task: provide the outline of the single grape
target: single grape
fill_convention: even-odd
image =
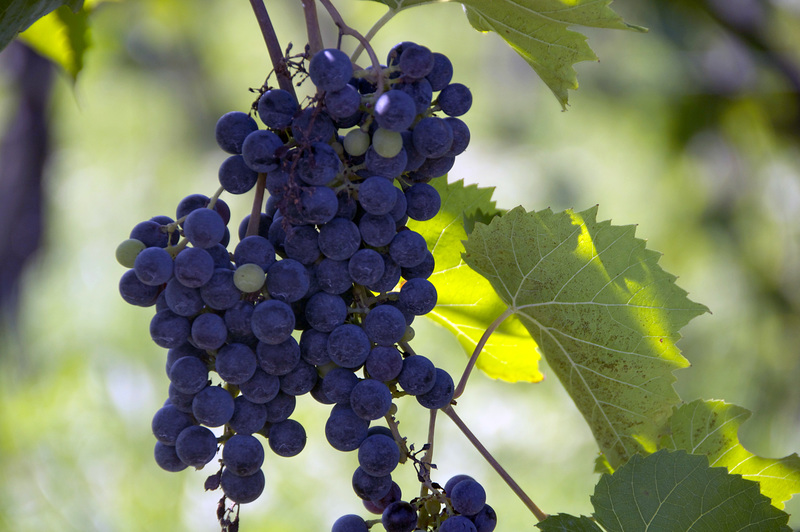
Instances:
[[[389,505],[384,511],[382,515],[381,520],[386,532],[410,532],[415,529],[417,520],[417,512],[415,508],[407,502],[402,501],[398,501]]]
[[[397,233],[396,227],[396,223],[391,214],[377,215],[366,213],[361,218],[358,225],[358,229],[362,239],[368,245],[378,247],[388,246]]]
[[[191,356],[185,356],[175,361],[172,365],[169,371],[169,379],[176,389],[185,394],[195,394],[205,388],[208,382],[208,370],[206,365],[201,359]]]
[[[365,165],[370,174],[390,179],[394,179],[400,176],[405,170],[408,159],[405,149],[401,149],[394,157],[386,158],[379,155],[372,145],[367,151],[365,155]]]
[[[402,268],[416,267],[423,262],[427,255],[427,244],[424,238],[418,233],[412,230],[405,230],[397,233],[393,238],[389,246],[389,253],[393,260]]]
[[[124,301],[132,305],[146,307],[154,305],[159,294],[159,287],[143,284],[137,277],[133,269],[128,269],[122,276],[119,283],[119,292]]]
[[[281,130],[285,129],[290,126],[294,115],[299,109],[298,105],[294,97],[287,91],[280,89],[267,90],[259,99],[257,109],[259,117],[266,126],[274,129]]]
[[[357,496],[363,500],[371,500],[380,499],[387,496],[392,488],[392,478],[390,474],[379,476],[368,475],[363,468],[359,467],[355,471],[352,478],[352,487]]]
[[[312,58],[309,64],[309,75],[312,81],[320,90],[327,91],[334,91],[342,89],[347,85],[353,74],[353,66],[348,55],[337,49],[323,49],[315,54]]]
[[[437,375],[436,369],[434,365],[428,358],[421,355],[413,355],[404,359],[403,367],[397,378],[398,382],[404,391],[412,395],[420,395],[429,392],[433,387],[435,383]]]
[[[396,156],[403,147],[402,135],[398,132],[394,131],[390,131],[379,127],[372,135],[372,145],[377,153],[380,157],[390,158]]]
[[[335,133],[335,127],[327,112],[313,106],[307,106],[299,115],[295,117],[291,124],[291,132],[293,137],[301,144],[310,144],[314,142],[328,142]]]
[[[352,451],[358,448],[367,436],[369,421],[363,419],[357,416],[352,410],[349,405],[337,404],[332,409],[325,426],[325,432],[326,438],[332,447],[340,451]]]
[[[135,260],[139,253],[146,248],[145,244],[140,240],[129,238],[120,243],[116,249],[115,255],[118,262],[127,268],[134,268]]]
[[[477,532],[476,526],[474,524],[468,517],[461,515],[455,515],[447,518],[439,527],[438,532]]]
[[[405,319],[401,311],[392,306],[383,304],[376,306],[370,310],[364,320],[363,325],[366,334],[370,341],[382,346],[391,346],[400,341],[405,333],[406,325]]]
[[[175,448],[177,456],[187,465],[199,469],[209,463],[215,457],[217,450],[217,440],[215,435],[208,428],[198,425],[193,425],[183,430],[179,435],[176,441]]]
[[[152,247],[143,249],[136,257],[134,263],[134,271],[139,281],[147,285],[158,286],[167,282],[173,276],[173,260],[169,252],[162,248]]]
[[[419,79],[423,78],[430,73],[436,63],[432,52],[426,47],[415,44],[405,47],[399,57],[398,63],[401,71],[406,78],[413,79]]]
[[[343,165],[338,155],[329,144],[321,142],[313,142],[308,150],[304,150],[297,162],[295,170],[295,175],[301,179],[305,184],[312,185],[321,186],[329,184],[342,171]]]
[[[396,188],[391,181],[382,177],[374,176],[368,178],[361,183],[358,188],[358,199],[359,203],[367,213],[377,215],[388,214],[394,206],[397,197],[395,191]]]
[[[333,260],[329,258],[324,258],[317,266],[316,275],[319,286],[322,291],[331,294],[342,294],[348,291],[352,286],[353,282],[349,275],[347,260]]]
[[[251,321],[253,332],[260,341],[272,345],[277,345],[289,339],[294,328],[295,324],[295,316],[291,307],[286,303],[276,299],[272,299],[256,304]]]
[[[430,83],[433,91],[440,91],[446,87],[451,81],[453,74],[453,67],[451,61],[443,54],[436,52],[433,53],[434,60],[434,64],[431,72],[425,77]]]
[[[215,135],[218,145],[225,151],[232,154],[241,154],[242,144],[248,134],[258,129],[258,125],[248,114],[236,111],[232,111],[221,116],[217,122],[215,128]]]
[[[361,96],[356,88],[348,84],[339,90],[326,92],[324,99],[325,108],[333,119],[344,119],[352,116],[359,111],[361,103]]]
[[[278,376],[268,374],[261,368],[257,367],[252,377],[245,382],[239,385],[242,396],[253,403],[264,404],[274,399],[278,394],[280,390],[280,381]]]
[[[416,278],[407,281],[400,290],[399,299],[400,304],[415,315],[420,316],[428,313],[435,307],[437,300],[437,292],[435,287],[428,279]]]
[[[497,524],[497,515],[493,508],[486,503],[481,510],[477,514],[470,516],[470,520],[474,523],[477,532],[493,532]]]
[[[288,335],[286,339],[278,343],[258,342],[256,349],[257,359],[260,367],[267,373],[271,375],[281,376],[290,372],[297,364],[300,359],[300,349],[296,340]]]
[[[427,111],[431,104],[433,96],[433,91],[430,82],[426,79],[420,79],[416,80],[408,80],[404,82],[395,84],[393,89],[402,91],[409,95],[415,103],[417,115],[424,115]]]
[[[266,422],[267,416],[267,410],[265,404],[252,402],[242,394],[234,399],[234,413],[228,423],[229,428],[238,434],[252,434],[261,430]]]
[[[370,145],[371,140],[369,134],[359,129],[353,129],[346,134],[344,138],[344,148],[349,155],[358,156],[365,154]]]
[[[320,366],[327,364],[331,361],[327,351],[327,346],[328,334],[314,329],[307,329],[302,332],[299,343],[301,358],[310,364]]]
[[[151,427],[153,433],[157,440],[166,445],[175,445],[178,436],[182,430],[195,424],[193,418],[186,413],[181,411],[174,405],[168,404],[159,409],[155,414],[152,420]]]
[[[270,424],[280,423],[288,419],[291,414],[293,413],[296,406],[296,397],[283,392],[279,392],[274,399],[266,403],[267,413],[267,423]]]
[[[188,467],[178,456],[174,445],[167,445],[157,440],[154,450],[154,457],[157,465],[166,471],[171,472],[180,472]]]
[[[385,267],[383,258],[377,251],[367,248],[358,250],[349,260],[348,265],[348,272],[354,283],[366,286],[378,282],[383,275]]]
[[[229,421],[233,415],[234,411],[234,400],[227,390],[218,386],[208,386],[199,392],[194,398],[192,405],[192,411],[194,416],[198,422],[209,427],[218,427],[223,425]]]
[[[239,343],[231,343],[221,347],[217,353],[215,360],[215,370],[224,381],[236,385],[242,384],[250,379],[254,374],[258,366],[256,356],[252,349],[246,345]]]
[[[249,192],[257,183],[258,175],[257,171],[248,163],[242,155],[234,155],[229,157],[220,165],[218,173],[218,179],[221,186],[228,192],[232,194],[239,195]],[[250,152],[248,156],[252,156],[252,148],[250,148]]]
[[[455,485],[450,494],[450,499],[453,506],[454,510],[463,515],[468,516],[474,515],[481,511],[486,502],[486,494],[484,488],[476,481],[472,479],[465,479]]]
[[[470,131],[467,125],[463,121],[458,118],[452,117],[448,117],[444,119],[450,126],[453,133],[453,141],[451,147],[444,155],[447,156],[456,156],[464,152],[469,144],[470,140]]]
[[[428,158],[435,158],[443,156],[451,147],[453,140],[453,132],[449,123],[442,118],[434,117],[425,117],[417,123],[412,131],[412,141],[415,149],[421,154]]]
[[[234,285],[243,293],[253,293],[258,291],[264,286],[266,279],[264,270],[256,264],[243,264],[235,270],[233,278]]]
[[[291,226],[286,232],[286,237],[284,241],[284,251],[287,257],[297,261],[304,265],[311,265],[317,261],[321,254],[318,242],[319,235],[315,227],[308,225],[303,225],[299,226]]]
[[[219,349],[225,343],[228,333],[224,320],[221,316],[213,313],[205,313],[196,317],[192,323],[191,328],[191,336],[193,341],[196,346],[202,349],[213,350]]]
[[[368,532],[368,527],[364,519],[357,515],[353,514],[347,514],[337,519],[332,526],[331,532]]]
[[[391,392],[383,382],[373,379],[364,379],[357,383],[351,391],[350,400],[351,407],[358,416],[368,420],[376,420],[385,416],[388,412],[392,403],[392,396]]]
[[[201,208],[192,211],[186,217],[184,224],[184,232],[186,237],[194,247],[203,248],[208,248],[219,243],[222,239],[225,233],[225,225],[223,219],[214,209]]]
[[[370,377],[379,381],[388,382],[396,378],[402,369],[403,363],[403,358],[400,352],[394,347],[382,346],[377,346],[372,348],[365,362],[365,367]]]
[[[357,368],[365,362],[370,350],[370,341],[363,329],[357,325],[353,324],[344,324],[335,328],[329,335],[327,344],[329,356],[333,362],[342,367],[349,368]]]
[[[382,128],[392,131],[400,132],[409,128],[412,124],[416,116],[416,105],[413,99],[409,95],[402,91],[396,90],[390,90],[383,93],[374,104],[374,114],[377,124]]]
[[[335,367],[325,374],[322,380],[322,386],[324,395],[335,403],[346,404],[350,405],[350,397],[353,389],[360,381],[357,375],[350,369],[339,367]]]
[[[241,300],[241,293],[236,287],[233,279],[234,273],[232,270],[224,268],[216,268],[210,280],[200,288],[201,297],[208,307],[215,310],[226,310],[235,306]]]
[[[208,282],[211,278],[214,272],[214,260],[207,250],[200,248],[187,247],[180,251],[174,259],[174,268],[173,273],[176,280],[185,286],[193,288],[197,288]]]
[[[136,224],[130,233],[129,238],[138,240],[144,243],[146,247],[166,247],[169,243],[169,236],[162,228],[161,224],[152,220],[148,220]]]
[[[343,324],[347,316],[347,307],[343,299],[337,295],[329,294],[325,292],[318,292],[311,297],[308,301],[305,310],[305,316],[309,324],[315,329],[324,332],[330,332],[335,328]]]
[[[235,434],[224,443],[222,454],[223,463],[226,469],[236,476],[247,476],[255,474],[262,466],[264,459],[264,450],[262,445],[254,436],[250,435]]]
[[[249,134],[242,145],[242,154],[243,162],[254,172],[266,173],[277,169],[279,165],[279,161],[276,151],[283,146],[283,141],[274,133],[268,130],[258,130]]]
[[[470,90],[462,84],[458,83],[451,83],[442,89],[438,97],[437,101],[443,112],[449,116],[456,117],[463,115],[470,109],[472,102],[472,95]]]
[[[424,407],[433,410],[443,408],[449,405],[452,400],[454,392],[454,383],[452,377],[444,369],[436,368],[436,375],[433,387],[427,392],[416,396],[418,402]]]
[[[263,492],[265,485],[265,477],[263,471],[259,469],[253,475],[245,476],[237,476],[227,469],[221,474],[220,485],[226,497],[239,504],[244,504],[252,502],[258,498]]]
[[[307,269],[298,261],[291,259],[286,259],[275,262],[267,271],[267,279],[266,284],[269,295],[277,300],[289,303],[300,300],[308,291],[310,284],[310,278]]]
[[[187,317],[193,317],[200,313],[204,307],[204,303],[198,289],[188,287],[180,283],[177,279],[173,278],[167,284],[163,293],[168,307],[172,311],[180,316]]]
[[[185,317],[176,314],[170,310],[166,309],[157,312],[151,320],[149,329],[152,340],[158,345],[168,349],[180,346],[189,338],[191,327],[189,320]]]
[[[270,428],[268,442],[271,449],[280,456],[287,457],[295,456],[300,453],[305,446],[307,437],[305,430],[300,423],[292,419],[288,419],[279,423],[274,423]]]

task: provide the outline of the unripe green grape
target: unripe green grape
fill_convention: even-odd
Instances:
[[[415,333],[414,329],[410,326],[407,326],[406,329],[405,333],[402,339],[400,340],[403,342],[410,342],[415,337]]]
[[[238,267],[234,273],[233,279],[235,287],[243,292],[248,293],[256,292],[262,288],[265,282],[265,272],[258,264],[248,263]]]
[[[354,129],[347,133],[344,139],[344,147],[345,151],[352,156],[359,156],[365,154],[369,147],[370,143],[370,139],[369,134],[364,132],[359,129]]]
[[[127,239],[120,243],[116,249],[116,259],[123,267],[132,268],[134,267],[135,260],[139,253],[146,248],[144,243],[137,239]]]
[[[403,146],[402,135],[398,132],[388,130],[379,127],[373,134],[372,139],[372,145],[378,155],[385,158],[390,158],[394,157],[399,153]]]

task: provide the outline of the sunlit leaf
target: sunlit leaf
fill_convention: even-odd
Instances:
[[[673,388],[675,369],[687,367],[688,363],[675,345],[680,336],[678,331],[694,317],[707,311],[705,307],[689,300],[685,291],[675,285],[675,277],[663,271],[658,264],[660,254],[646,248],[644,240],[635,238],[635,226],[612,226],[609,221],[596,222],[596,207],[580,213],[571,210],[556,214],[549,210],[530,213],[519,207],[492,221],[489,225],[477,224],[465,244],[465,262],[488,279],[506,305],[520,318],[589,425],[610,466],[616,468],[638,452],[654,452],[672,409],[680,400]]]
[[[541,530],[548,532],[604,532],[591,518],[584,516],[577,517],[567,514],[558,514],[550,516],[536,525]]]
[[[425,237],[436,261],[436,268],[430,279],[438,291],[438,305],[427,316],[454,333],[467,354],[472,354],[480,338],[494,320],[506,310],[506,306],[486,279],[471,269],[462,259],[464,249],[462,241],[467,238],[465,223],[475,219],[490,219],[499,213],[491,199],[493,188],[479,188],[475,185],[464,186],[463,181],[448,184],[443,177],[432,182],[442,197],[442,208],[434,219],[423,222],[408,221],[408,226]],[[507,320],[493,333],[478,359],[478,367],[491,377],[513,382],[520,381],[537,382],[543,378],[538,368],[539,355],[536,344],[517,318]]]
[[[769,499],[759,492],[759,484],[728,473],[725,468],[709,466],[706,457],[689,454],[683,451],[661,451],[648,456],[635,455],[612,475],[603,475],[597,486],[591,500],[595,510],[595,519],[609,532],[655,530],[662,531],[722,531],[749,530],[763,532],[792,530],[787,526],[789,515],[771,505]]]
[[[74,12],[80,11],[84,0],[14,0],[4,2],[0,8],[0,50],[6,47],[19,33],[24,31],[40,18],[62,6],[66,6]]]
[[[74,14],[67,6],[62,6],[39,20],[18,37],[25,42],[39,53],[58,64],[74,78],[83,67],[83,57],[88,45],[88,19],[89,13],[85,8]]]
[[[670,420],[669,435],[663,438],[662,443],[665,448],[685,450],[693,454],[706,455],[711,465],[727,467],[730,473],[740,474],[747,479],[759,482],[761,486],[761,492],[772,499],[772,503],[778,508],[784,508],[783,503],[791,498],[793,494],[800,493],[800,458],[796,453],[780,459],[761,458],[746,450],[738,440],[739,425],[751,416],[751,412],[739,406],[719,401],[697,400],[676,408]]]

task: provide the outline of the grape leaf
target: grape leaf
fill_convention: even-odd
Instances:
[[[627,23],[609,7],[611,0],[470,0],[457,0],[464,5],[469,22],[479,32],[494,31],[522,56],[551,90],[565,110],[568,103],[568,90],[578,88],[577,75],[573,65],[583,61],[598,61],[597,57],[588,45],[585,36],[567,28],[575,26],[630,30],[645,32],[645,28]],[[433,2],[431,0],[376,0],[397,11],[410,7]]]
[[[591,518],[584,516],[577,517],[567,514],[555,514],[540,522],[536,526],[540,529],[546,532],[604,532]]]
[[[644,240],[635,238],[635,226],[612,226],[610,222],[596,222],[597,207],[578,213],[571,210],[555,214],[550,210],[529,213],[519,207],[485,225],[478,223],[466,242],[464,261],[489,280],[502,300],[522,321],[591,428],[594,436],[612,468],[616,468],[638,452],[654,452],[674,405],[680,400],[673,388],[673,370],[690,365],[674,344],[680,337],[678,331],[692,318],[707,311],[706,307],[688,300],[685,291],[675,285],[675,277],[663,271],[658,264],[660,253],[646,249]]]
[[[769,499],[759,492],[759,484],[728,473],[725,468],[709,466],[707,458],[680,451],[661,450],[649,456],[635,455],[612,475],[602,475],[591,500],[595,510],[595,518],[608,532],[652,530],[711,531],[756,530],[761,532],[776,531],[792,531],[787,525],[790,516],[771,505]]]
[[[40,19],[18,37],[25,42],[40,54],[58,64],[75,79],[83,66],[83,58],[88,45],[88,20],[89,12],[85,7],[75,14],[67,6],[62,6]]]
[[[507,308],[486,279],[471,269],[463,262],[461,255],[464,250],[462,240],[466,239],[465,222],[499,214],[491,198],[494,188],[479,188],[474,185],[466,186],[460,181],[448,184],[445,178],[438,178],[431,184],[439,191],[442,201],[441,210],[435,218],[424,222],[409,220],[408,227],[424,235],[436,262],[435,270],[430,279],[438,292],[438,304],[427,317],[442,325],[455,334],[466,353],[471,355],[482,335],[494,320],[504,312]],[[538,368],[539,355],[536,344],[518,319],[508,319],[493,333],[478,360],[478,367],[491,377],[512,382],[522,381],[536,382],[543,378]]]
[[[706,455],[711,465],[727,467],[729,472],[760,483],[762,493],[771,498],[774,506],[782,509],[785,501],[789,500],[794,493],[800,493],[800,458],[796,453],[781,459],[769,459],[756,456],[745,449],[738,440],[738,431],[740,424],[750,417],[751,412],[739,406],[719,401],[698,400],[675,408],[669,424],[669,434],[662,439],[662,447],[669,449],[682,449],[694,454]]]
[[[0,50],[4,49],[19,33],[25,30],[42,17],[62,6],[66,6],[74,12],[80,10],[83,4],[83,0],[14,0],[3,4],[0,8]]]
[[[577,75],[572,65],[584,61],[598,61],[597,57],[586,42],[586,36],[566,28],[577,25],[590,27],[647,31],[641,27],[628,24],[608,7],[612,0],[512,0],[501,2],[490,0],[463,0],[469,21],[476,30],[483,32],[494,31],[522,56],[551,90],[565,110],[568,103],[568,89],[578,89]]]

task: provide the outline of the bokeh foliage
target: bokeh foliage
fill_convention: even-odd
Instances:
[[[452,169],[451,178],[494,187],[498,209],[582,209],[595,205],[617,225],[638,224],[637,233],[663,254],[660,263],[692,297],[713,311],[684,328],[678,346],[694,367],[676,372],[681,398],[723,398],[754,412],[740,434],[744,447],[760,456],[784,456],[800,449],[800,356],[800,89],[796,76],[800,43],[800,15],[790,2],[738,2],[725,9],[722,2],[618,2],[613,6],[627,21],[650,28],[649,34],[588,30],[590,43],[602,62],[577,64],[580,85],[566,114],[527,64],[494,35],[477,35],[456,4],[435,4],[399,13],[374,39],[380,55],[400,40],[415,40],[452,57],[458,79],[472,88],[476,101],[467,121],[473,132],[472,145]],[[75,87],[66,75],[58,80],[49,114],[53,143],[43,187],[46,203],[44,244],[23,279],[19,317],[4,327],[0,352],[0,497],[0,530],[214,530],[215,494],[202,494],[203,473],[166,474],[153,465],[150,418],[166,397],[165,354],[146,338],[150,312],[127,307],[117,296],[116,283],[123,269],[114,262],[113,249],[136,222],[161,213],[171,214],[182,196],[216,189],[216,166],[224,159],[211,134],[216,119],[227,110],[247,110],[269,69],[263,42],[246,4],[144,0],[100,5],[90,18],[92,44]],[[543,383],[507,385],[476,374],[458,405],[461,415],[545,511],[588,514],[597,476],[591,474],[597,449],[585,423],[547,367]],[[320,436],[324,409],[300,400],[297,417],[309,427],[309,446],[297,459],[267,461],[268,487],[264,499],[244,509],[244,530],[323,530],[337,516],[362,509],[348,488],[356,457],[333,452]],[[436,443],[441,480],[463,471],[485,480],[505,531],[529,527],[533,519],[445,419]],[[455,375],[466,360],[456,340],[444,330],[420,324],[413,345]],[[302,46],[304,30],[297,2],[268,2],[282,42]],[[383,13],[378,3],[339,1],[340,10],[351,25],[365,30]],[[423,441],[427,418],[412,405],[401,404],[401,418],[412,440]],[[0,75],[0,125],[6,126],[17,101],[11,81]],[[242,217],[248,207],[234,198],[230,207]],[[413,489],[413,473],[400,474],[405,489]],[[787,513],[800,514],[795,498],[787,503]],[[333,44],[336,35],[328,23],[324,37]],[[24,233],[25,227],[2,228]]]

